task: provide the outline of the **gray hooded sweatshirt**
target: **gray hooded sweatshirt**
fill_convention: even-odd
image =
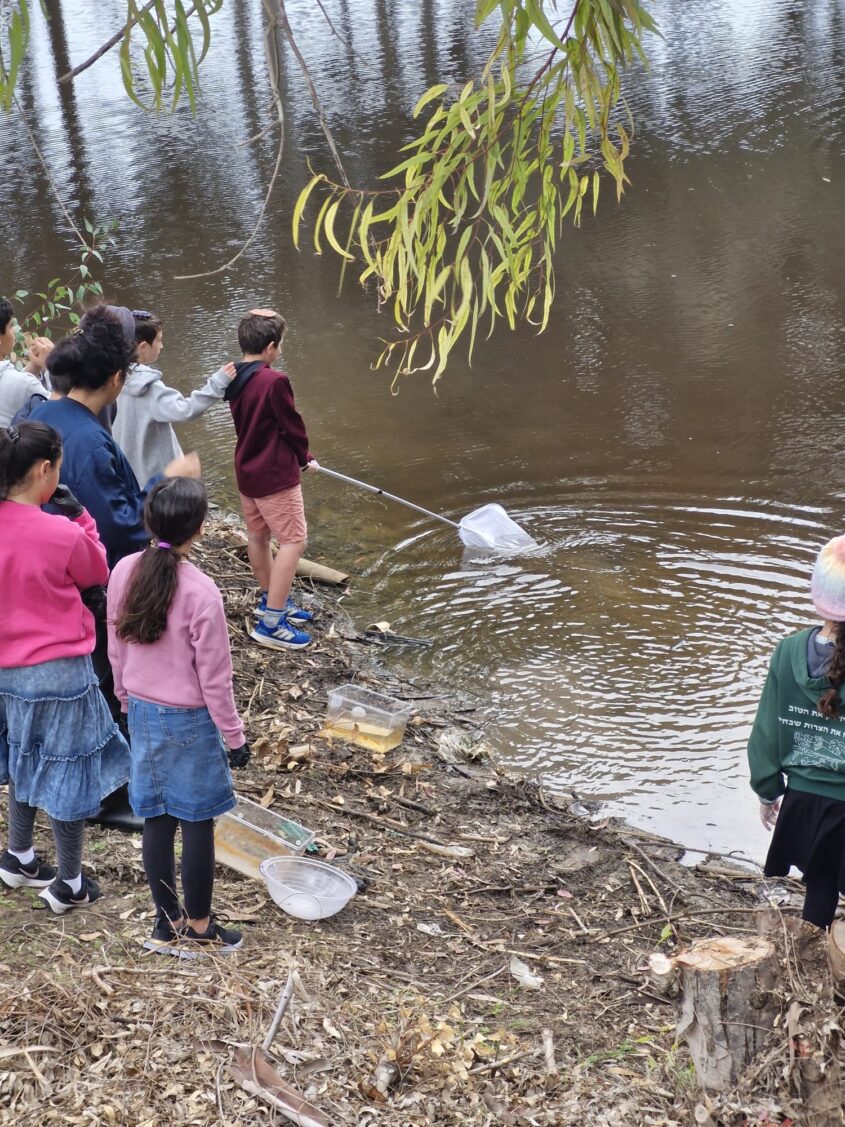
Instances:
[[[113,436],[126,456],[139,483],[146,483],[152,477],[163,472],[169,461],[183,454],[171,424],[190,421],[200,416],[216,401],[220,400],[231,381],[223,370],[213,374],[202,387],[187,397],[164,383],[160,371],[146,365],[136,364],[131,367],[117,403],[117,414],[112,426]]]
[[[12,361],[0,361],[0,426],[6,427],[10,425],[12,419],[30,400],[34,396],[49,397],[49,392],[36,376],[26,372],[17,370]]]

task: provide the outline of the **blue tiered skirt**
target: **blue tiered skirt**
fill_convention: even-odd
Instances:
[[[100,690],[89,655],[55,660],[26,667],[0,668],[0,784],[13,780],[17,799],[64,821],[75,821],[96,815],[102,799],[127,782],[129,775],[129,748],[112,717]]]

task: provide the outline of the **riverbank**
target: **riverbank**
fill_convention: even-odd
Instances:
[[[302,589],[303,600],[318,613],[312,648],[296,655],[263,650],[247,639],[254,592],[235,529],[216,522],[196,554],[224,591],[234,654],[238,702],[250,731],[254,761],[235,777],[238,791],[316,830],[320,853],[356,876],[362,889],[341,914],[313,925],[290,919],[269,900],[263,885],[219,866],[214,907],[244,928],[244,948],[230,959],[178,962],[142,951],[152,918],[137,837],[93,828],[86,854],[107,895],[91,909],[56,919],[31,892],[0,892],[3,923],[0,968],[0,1123],[238,1124],[286,1121],[238,1082],[230,1068],[233,1056],[263,1041],[289,970],[296,969],[296,993],[271,1048],[276,1069],[335,1125],[479,1127],[495,1124],[687,1124],[701,1106],[685,1047],[674,1046],[674,1005],[652,987],[644,968],[653,950],[673,951],[697,937],[753,931],[767,889],[754,873],[714,860],[694,868],[680,863],[683,849],[607,819],[588,819],[531,785],[471,757],[479,744],[468,707],[403,685],[379,668],[340,606],[340,590]],[[411,698],[414,713],[403,745],[383,755],[318,736],[327,690],[348,680]],[[750,1086],[715,1104],[710,1123],[784,1122],[795,1113],[784,1068],[792,1041],[775,1035],[772,1053]]]

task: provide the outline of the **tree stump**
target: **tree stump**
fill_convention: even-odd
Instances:
[[[693,1059],[699,1083],[708,1091],[726,1091],[763,1047],[780,1011],[774,991],[778,976],[778,962],[774,944],[763,937],[743,936],[699,940],[671,959],[661,954],[653,955],[649,963],[655,981],[667,993],[677,988],[678,1037],[686,1040]]]

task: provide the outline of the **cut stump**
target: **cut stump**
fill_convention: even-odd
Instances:
[[[677,1036],[686,1040],[692,1056],[698,1081],[708,1091],[726,1091],[763,1047],[779,1014],[779,1006],[774,991],[778,976],[778,962],[774,944],[765,938],[748,936],[699,940],[671,959],[661,954],[652,956],[650,963],[653,978],[670,993],[669,983],[677,987],[676,1003],[678,1014]]]

